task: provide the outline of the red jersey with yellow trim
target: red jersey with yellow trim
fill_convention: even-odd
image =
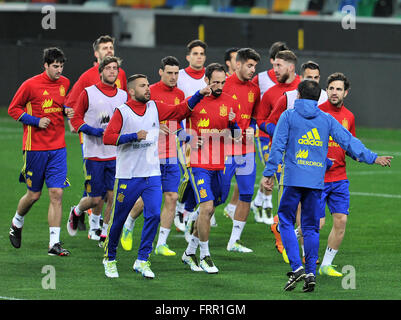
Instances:
[[[72,88],[67,97],[65,104],[67,106],[75,109],[77,105],[80,95],[85,88],[96,84],[101,81],[99,71],[98,69],[99,65],[97,62],[93,67],[84,72],[75,83]],[[127,87],[127,80],[125,71],[120,67],[119,72],[117,79],[115,83],[118,88],[124,90],[128,92]],[[80,133],[80,143],[83,143],[82,137],[82,133]]]
[[[232,107],[234,113],[237,113],[237,102],[230,96],[223,92],[219,97],[209,96],[204,98],[196,105],[187,121],[187,132],[195,137],[200,136],[205,139],[201,148],[191,150],[190,159],[190,166],[203,168],[209,170],[224,170],[224,160],[227,155],[228,149],[232,145],[225,145],[224,141],[223,132],[229,128],[229,120],[228,116]],[[195,145],[195,141],[191,141],[191,146]]]
[[[66,94],[69,88],[70,82],[67,78],[62,76],[57,80],[51,80],[45,71],[27,80],[20,86],[11,102],[8,111],[9,115],[17,121],[25,113],[40,118],[45,117],[49,118],[51,122],[47,128],[43,129],[33,126],[27,125],[23,125],[23,150],[32,151],[56,150],[65,147],[65,134],[63,106],[65,101]]]
[[[160,132],[158,150],[159,154],[159,158],[162,159],[174,157],[177,157],[177,152],[176,137],[175,132],[181,128],[181,127],[178,121],[170,120],[165,120],[160,123],[166,124],[170,131],[170,134],[166,135]],[[166,103],[170,105],[177,105],[185,100],[185,95],[183,91],[176,87],[170,87],[165,84],[161,81],[160,81],[150,86],[151,96],[151,100],[157,100]]]
[[[296,76],[294,80],[290,83],[279,83],[272,87],[264,93],[258,109],[256,112],[256,119],[258,127],[262,122],[267,120],[271,113],[277,101],[285,92],[297,89],[300,82],[300,77]],[[269,137],[269,135],[259,129],[259,137]]]
[[[255,117],[255,113],[260,103],[260,88],[251,81],[241,81],[238,77],[236,72],[226,79],[226,82],[223,88],[223,91],[232,97],[236,102],[238,110],[236,113],[236,121],[241,130],[245,130],[250,127],[251,119]],[[255,152],[254,143],[247,143],[246,139],[242,139],[242,150],[234,145],[232,152],[233,155],[241,155],[253,152]]]
[[[325,175],[324,182],[331,182],[343,180],[347,179],[346,170],[345,152],[330,136],[329,139],[328,151],[327,158],[334,159],[332,167],[326,171]],[[328,101],[318,106],[322,111],[330,114],[341,124],[354,136],[356,136],[355,129],[355,119],[353,113],[350,111],[343,105],[339,108],[333,105]]]

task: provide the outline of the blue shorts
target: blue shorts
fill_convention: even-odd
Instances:
[[[116,160],[98,161],[86,159],[84,161],[85,185],[85,189],[87,194],[91,197],[103,197],[107,191],[113,190],[116,170]]]
[[[222,203],[222,194],[223,170],[209,170],[202,168],[192,167],[192,174],[190,178],[191,184],[194,191],[196,201],[198,204],[204,202],[212,200],[214,201],[214,206],[216,207]]]
[[[161,174],[162,188],[162,192],[178,192],[178,186],[179,188],[181,174],[179,165],[177,162],[177,158],[166,158],[164,162],[166,163],[160,165]]]
[[[260,161],[264,164],[268,161],[269,155],[269,147],[270,139],[267,137],[255,137],[255,143],[257,147],[259,157]]]
[[[20,182],[26,183],[28,189],[34,192],[38,192],[42,190],[45,181],[47,188],[64,188],[70,186],[67,177],[67,153],[66,148],[61,148],[61,149],[45,151],[24,151],[24,166],[21,171],[19,179]]]
[[[256,170],[255,153],[249,153],[242,156],[231,156],[226,159],[224,174],[223,189],[223,203],[227,199],[231,184],[232,177],[235,175],[241,201],[251,202],[255,187],[256,174]]]
[[[350,200],[349,185],[349,180],[341,180],[339,181],[324,183],[324,188],[322,193],[321,204],[320,216],[321,218],[325,217],[325,212],[326,202],[331,214],[336,213],[340,213],[348,215],[349,213]]]

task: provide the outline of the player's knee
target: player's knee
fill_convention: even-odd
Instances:
[[[50,188],[49,191],[49,197],[51,202],[54,202],[61,203],[63,194],[63,189],[61,188]]]
[[[347,215],[345,214],[335,213],[337,214],[333,214],[333,227],[339,231],[344,231],[346,226],[347,220]]]
[[[254,195],[250,194],[240,194],[239,196],[239,200],[241,200],[241,201],[250,203],[252,200],[252,196]]]
[[[170,203],[175,203],[178,199],[178,193],[174,192],[166,192],[165,195],[165,201],[168,201]]]
[[[41,191],[35,192],[28,190],[27,195],[28,199],[33,203],[39,200],[41,196]]]

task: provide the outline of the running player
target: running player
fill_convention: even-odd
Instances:
[[[290,91],[296,89],[300,81],[300,77],[296,75],[295,70],[297,59],[296,55],[291,50],[285,50],[277,53],[273,64],[276,77],[279,83],[265,92],[256,115],[257,121],[259,128],[259,136],[269,137],[266,130],[266,120],[269,116],[276,102],[286,91]],[[266,207],[267,215],[271,223],[272,213],[272,196],[270,191],[264,189],[263,185],[261,183],[253,204],[256,209],[254,212],[259,212],[266,201],[268,206]],[[271,229],[275,236],[275,245],[278,251],[281,253],[283,252],[283,247],[278,231],[276,231],[277,224],[272,224]],[[280,166],[278,172],[276,175],[279,182],[279,177],[281,168]]]
[[[27,185],[27,192],[19,201],[16,212],[12,220],[9,236],[12,245],[16,248],[20,248],[25,216],[34,204],[41,196],[44,182],[46,182],[49,193],[50,202],[48,212],[49,233],[50,237],[48,251],[49,255],[67,256],[71,253],[60,245],[60,228],[62,217],[62,203],[63,189],[69,185],[67,177],[67,158],[65,138],[64,115],[71,118],[74,114],[73,109],[64,107],[65,97],[71,81],[61,75],[63,70],[66,59],[64,53],[59,48],[46,48],[43,53],[44,72],[27,80],[20,86],[10,104],[8,112],[11,117],[23,123],[23,152],[24,164],[19,180]]]
[[[180,170],[177,159],[177,152],[176,137],[181,128],[178,122],[169,120],[160,122],[159,149],[160,166],[162,183],[162,189],[164,197],[164,205],[161,214],[161,218],[159,235],[155,251],[156,254],[160,254],[166,256],[174,256],[175,252],[170,250],[166,242],[173,222],[178,195],[178,188],[180,180]],[[176,105],[180,103],[185,99],[183,91],[176,87],[179,69],[179,62],[176,57],[168,56],[162,59],[159,71],[160,81],[150,86],[151,96],[151,100],[157,100],[172,105]],[[143,201],[139,200],[134,206],[125,222],[121,239],[121,243],[124,250],[132,250],[132,234],[136,219],[141,213],[143,209]]]
[[[75,109],[80,95],[85,88],[97,84],[100,80],[100,76],[98,67],[101,61],[107,56],[114,56],[115,51],[114,49],[115,39],[107,35],[103,35],[94,41],[93,46],[93,50],[96,62],[92,67],[83,73],[75,83],[68,95],[66,101],[66,105]],[[126,82],[127,82],[126,75],[123,69],[119,69],[118,77],[115,83],[117,88],[127,91],[127,87]],[[94,225],[98,219],[96,216],[101,216],[103,205],[103,198],[97,207],[93,209],[94,215],[95,222],[94,220]],[[78,224],[78,230],[85,230],[86,228],[84,223],[85,219],[85,215],[81,215]],[[81,131],[79,135],[83,159],[83,134]],[[74,132],[75,130],[69,122],[71,131]],[[83,195],[86,196],[85,185]],[[91,213],[92,209],[87,212]],[[90,229],[94,228],[90,226]]]
[[[88,238],[99,241],[99,245],[102,246],[107,235],[107,231],[113,199],[113,193],[115,172],[116,146],[105,146],[103,143],[103,133],[109,122],[116,107],[126,102],[128,98],[127,92],[117,88],[115,83],[120,69],[120,59],[112,56],[106,56],[100,63],[98,67],[101,80],[96,84],[84,89],[77,102],[75,109],[75,115],[70,121],[76,131],[83,133],[83,142],[85,182],[87,196],[82,198],[79,203],[71,208],[67,228],[68,232],[71,236],[75,236],[77,232],[79,216],[89,209],[95,208],[101,201],[105,193],[107,204],[104,214],[104,219],[102,228],[100,228],[100,215],[91,214],[90,223],[90,227]]]
[[[150,268],[149,256],[153,248],[152,244],[156,234],[160,219],[160,210],[162,202],[161,177],[158,149],[159,123],[164,120],[181,120],[190,114],[195,105],[202,99],[203,95],[210,94],[210,88],[207,87],[194,94],[191,98],[175,106],[169,105],[158,101],[150,100],[150,92],[149,83],[145,75],[137,74],[128,78],[128,90],[130,98],[127,103],[117,107],[104,134],[104,145],[117,145],[116,176],[113,209],[107,237],[105,244],[104,263],[106,277],[119,277],[116,264],[116,256],[118,243],[124,223],[131,209],[140,196],[144,203],[144,223],[142,231],[142,236],[137,259],[134,264],[133,269],[147,278],[154,278],[154,274]]]
[[[218,273],[218,269],[212,261],[209,249],[210,220],[216,207],[223,201],[223,178],[226,134],[231,134],[228,129],[235,116],[234,111],[239,104],[230,96],[222,91],[226,80],[224,67],[217,63],[212,63],[206,67],[205,79],[206,83],[214,86],[211,95],[203,99],[194,109],[188,120],[188,132],[194,137],[191,142],[191,183],[196,196],[196,200],[199,205],[199,214],[194,225],[194,230],[188,242],[188,246],[182,256],[182,261],[190,266],[192,271],[204,271],[208,273]],[[195,256],[198,246],[200,247],[200,264]]]
[[[207,43],[197,39],[187,43],[187,50],[186,59],[189,64],[187,68],[180,69],[177,83],[177,87],[184,92],[186,98],[191,96],[198,90],[203,89],[206,85],[204,80],[205,74],[205,66]],[[191,169],[189,168],[190,148],[188,144],[182,144],[182,141],[178,150],[178,155],[180,162],[180,166],[182,171],[182,175],[178,193],[179,197],[176,208],[176,216],[174,220],[177,230],[182,231],[188,231],[185,226],[188,220],[192,221],[192,213],[196,206],[196,202],[189,178]],[[186,122],[183,121],[182,126],[185,131]]]
[[[234,144],[227,159],[225,168],[224,179],[225,197],[227,197],[230,189],[232,177],[235,175],[238,186],[239,194],[239,200],[233,218],[233,223],[232,232],[227,245],[227,251],[248,252],[253,251],[241,244],[240,238],[248,217],[251,203],[254,191],[254,187],[256,176],[255,149],[254,148],[254,135],[256,122],[254,118],[254,114],[260,102],[260,92],[258,86],[251,82],[257,64],[260,60],[259,54],[254,50],[250,48],[242,48],[237,53],[237,61],[235,73],[227,79],[224,91],[237,101],[239,110],[237,116],[237,123],[244,137],[241,144]]]

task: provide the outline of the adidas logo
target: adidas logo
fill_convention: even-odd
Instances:
[[[48,95],[50,94],[46,91],[48,90],[44,90],[43,95]]]
[[[304,145],[319,146],[319,147],[323,146],[323,142],[320,140],[320,136],[316,128],[314,128],[310,131],[309,131],[298,140],[298,143]]]
[[[202,109],[199,113],[202,114],[207,114],[206,110],[203,108]]]

